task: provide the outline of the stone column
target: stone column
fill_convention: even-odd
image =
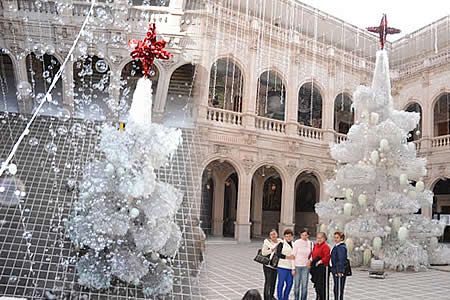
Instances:
[[[264,178],[258,175],[255,175],[252,181],[253,183],[253,195],[251,209],[252,231],[252,236],[262,236],[262,212],[263,214],[262,205],[263,196],[264,182]]]
[[[28,82],[27,72],[26,57],[26,56],[17,60],[17,69],[15,73],[16,81],[16,85],[17,85],[21,82],[25,81]],[[33,108],[33,100],[31,96],[26,99],[25,99],[18,101],[18,106],[20,114],[21,113],[31,113]]]
[[[247,75],[244,81],[243,99],[242,108],[242,113],[243,125],[245,128],[252,129],[255,127],[255,117],[257,114],[256,110],[257,92],[258,77],[257,70],[256,60],[257,56],[257,50],[256,45],[253,45],[247,49],[248,57],[249,62],[247,72],[243,70]]]
[[[289,228],[294,230],[295,226],[294,220],[295,216],[295,193],[294,189],[295,183],[295,178],[287,178],[283,181],[282,198],[280,218],[279,229],[279,234],[282,235],[285,229]]]
[[[183,4],[184,0],[170,0],[169,4],[169,8],[173,9],[182,10],[183,6]]]
[[[67,63],[62,75],[62,88],[63,92],[62,99],[62,106],[66,109],[73,115],[74,111],[74,89],[73,66],[73,61],[70,59]]]
[[[212,221],[212,230],[213,236],[223,236],[223,217],[224,203],[225,183],[226,177],[221,174],[213,174],[214,184],[213,198]]]
[[[235,238],[240,242],[250,242],[250,229],[251,225],[250,221],[251,191],[251,181],[252,179],[250,174],[245,173],[240,175],[239,180],[238,195],[237,212],[237,216],[235,226]]]
[[[299,66],[297,64],[296,58],[296,54],[294,53],[290,55],[289,64],[289,85],[285,88],[287,89],[286,102],[286,119],[285,117],[286,125],[286,132],[288,135],[297,136],[298,120],[298,94],[299,74],[298,70]]]
[[[432,149],[432,142],[434,135],[434,129],[433,118],[430,116],[433,116],[434,107],[432,107],[431,103],[426,103],[422,108],[421,122],[422,122],[421,128],[422,134],[420,145],[420,152],[425,154],[431,153]],[[426,95],[424,99],[428,99],[428,89]]]
[[[154,106],[153,110],[158,116],[158,114],[162,115],[164,112],[167,100],[171,74],[166,70],[165,70],[161,68],[159,70],[159,76],[157,86],[155,91],[155,87],[151,87],[153,88],[153,96]]]

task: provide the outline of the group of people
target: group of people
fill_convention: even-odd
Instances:
[[[302,230],[298,239],[294,243],[294,234],[292,230],[286,229],[283,235],[284,239],[280,239],[276,230],[271,230],[269,238],[265,239],[261,251],[261,255],[269,257],[271,262],[276,259],[277,263],[272,263],[263,265],[265,281],[264,288],[264,300],[288,300],[293,284],[295,300],[306,300],[308,291],[308,282],[310,277],[314,285],[317,300],[329,300],[329,278],[332,277],[334,281],[334,300],[343,300],[344,290],[349,264],[347,257],[347,249],[344,242],[345,238],[344,233],[340,232],[335,232],[334,237],[335,246],[331,249],[327,242],[327,237],[325,233],[321,232],[317,233],[315,243],[309,240],[310,234],[307,229]],[[274,298],[275,290],[277,285],[277,298]]]

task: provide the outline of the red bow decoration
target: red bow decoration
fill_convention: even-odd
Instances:
[[[166,42],[163,40],[156,41],[156,26],[154,23],[150,23],[148,29],[148,31],[145,38],[142,40],[136,40],[134,39],[129,41],[128,45],[134,49],[131,53],[131,57],[134,59],[138,59],[141,61],[143,69],[143,74],[146,78],[150,76],[150,71],[155,59],[162,59],[166,60],[173,56],[169,52],[164,49]]]

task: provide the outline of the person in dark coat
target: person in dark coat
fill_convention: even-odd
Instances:
[[[344,300],[344,289],[346,281],[346,276],[345,272],[347,261],[347,250],[346,246],[344,242],[345,236],[343,232],[335,232],[334,235],[335,246],[333,248],[331,252],[331,267],[330,269],[333,276],[334,284],[334,300]]]

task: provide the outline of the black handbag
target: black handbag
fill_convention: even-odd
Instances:
[[[271,262],[270,256],[271,255],[267,256],[262,255],[262,249],[259,249],[256,256],[255,255],[254,261],[264,265],[269,265],[270,261]]]
[[[270,261],[269,265],[274,268],[277,268],[278,267],[279,259],[278,255],[275,252],[274,254],[270,260]]]
[[[352,276],[352,271],[349,259],[347,258],[346,260],[344,274],[347,277]]]

